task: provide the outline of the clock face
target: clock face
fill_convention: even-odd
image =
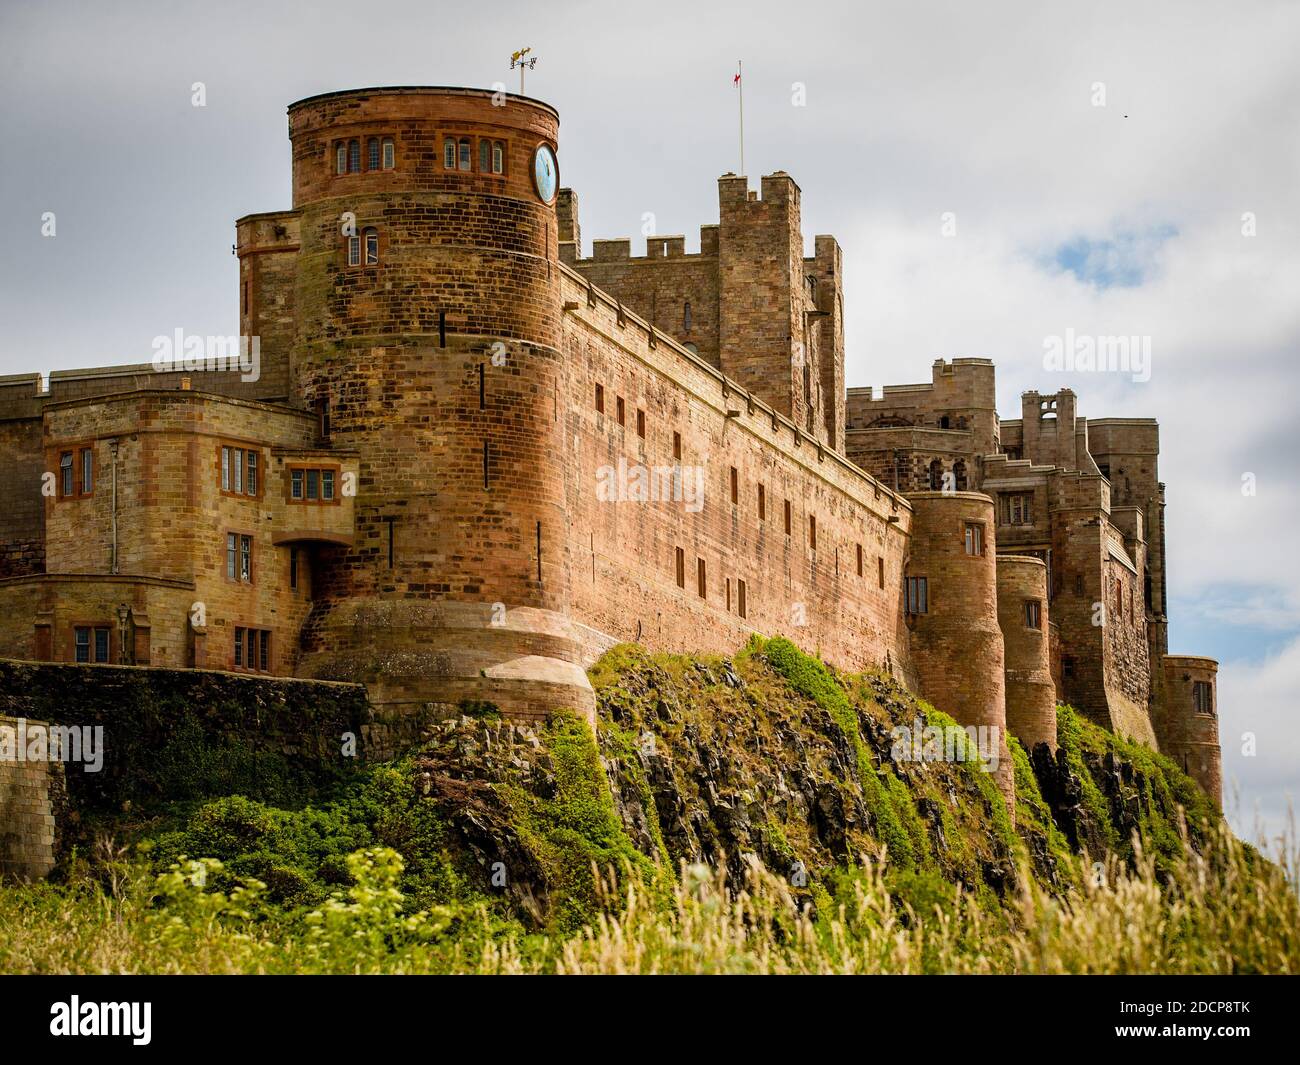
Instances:
[[[535,151],[533,162],[533,179],[537,193],[544,202],[549,204],[554,201],[558,186],[558,166],[554,153],[548,145],[542,144]]]

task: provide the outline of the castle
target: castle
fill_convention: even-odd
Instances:
[[[989,359],[936,360],[927,384],[846,390],[840,245],[821,235],[805,258],[798,186],[787,173],[719,179],[719,223],[702,227],[698,254],[679,236],[650,236],[646,256],[632,256],[629,240],[595,240],[592,258],[581,255],[577,196],[558,185],[558,113],[531,98],[460,88],[401,87],[330,92],[290,106],[293,208],[238,219],[240,335],[258,358],[239,364],[199,344],[137,366],[0,378],[0,448],[5,506],[0,514],[0,657],[229,670],[362,682],[386,708],[488,702],[525,719],[567,707],[595,716],[585,666],[619,640],[663,650],[732,653],[751,633],[784,634],[843,669],[885,669],[964,725],[991,725],[1054,747],[1057,701],[1171,755],[1216,799],[1221,798],[1214,660],[1167,654],[1164,498],[1154,420],[1082,418],[1070,390],[1024,394],[1020,419],[999,420]]]

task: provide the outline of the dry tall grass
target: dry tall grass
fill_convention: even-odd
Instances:
[[[1112,860],[1086,869],[1083,889],[1055,898],[1024,876],[1022,893],[991,913],[966,896],[953,906],[919,914],[892,899],[881,870],[870,866],[848,880],[829,912],[814,914],[797,904],[786,881],[752,862],[743,885],[727,885],[724,873],[701,866],[684,868],[669,906],[656,905],[638,885],[603,888],[619,901],[579,934],[563,939],[492,929],[488,915],[401,915],[392,879],[401,859],[389,851],[367,866],[357,887],[314,922],[274,920],[259,907],[257,886],[228,896],[206,889],[198,863],[167,878],[129,880],[115,897],[99,887],[33,886],[0,890],[0,971],[12,973],[422,972],[608,974],[635,973],[1289,973],[1300,973],[1300,865],[1294,829],[1262,859],[1223,828],[1199,854],[1188,851],[1163,882],[1142,852],[1131,870]]]

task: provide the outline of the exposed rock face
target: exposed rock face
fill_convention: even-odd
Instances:
[[[1132,833],[1140,829],[1159,849],[1176,845],[1180,805],[1191,811],[1190,821],[1215,813],[1206,799],[1172,764],[1144,748],[1116,739],[1063,708],[1058,750],[1040,742],[1027,756],[1012,744],[1018,806],[1015,830],[994,780],[977,762],[897,758],[895,728],[951,724],[887,677],[835,675],[815,660],[775,641],[752,646],[731,658],[650,655],[630,645],[612,649],[591,672],[598,708],[597,740],[574,718],[531,728],[492,715],[462,716],[433,727],[416,762],[417,789],[434,801],[473,865],[489,877],[497,871],[515,911],[542,925],[591,882],[574,879],[584,869],[639,864],[642,873],[660,877],[686,863],[725,864],[737,881],[750,854],[789,879],[792,889],[816,906],[840,871],[884,860],[902,892],[911,876],[990,896],[1006,894],[1024,874],[1055,890],[1079,876],[1074,853],[1130,855]]]

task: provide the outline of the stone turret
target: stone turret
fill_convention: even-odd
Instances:
[[[361,451],[355,543],[323,557],[314,581],[315,600],[304,638],[303,671],[312,676],[363,681],[383,704],[489,701],[516,716],[537,716],[564,705],[593,715],[594,701],[570,626],[564,483],[568,448],[560,417],[566,370],[560,355],[557,185],[536,178],[539,159],[557,146],[558,116],[544,103],[512,96],[496,107],[490,91],[401,88],[345,91],[311,98],[290,106],[294,202],[301,228],[293,360],[296,398],[321,414],[322,441]]]

